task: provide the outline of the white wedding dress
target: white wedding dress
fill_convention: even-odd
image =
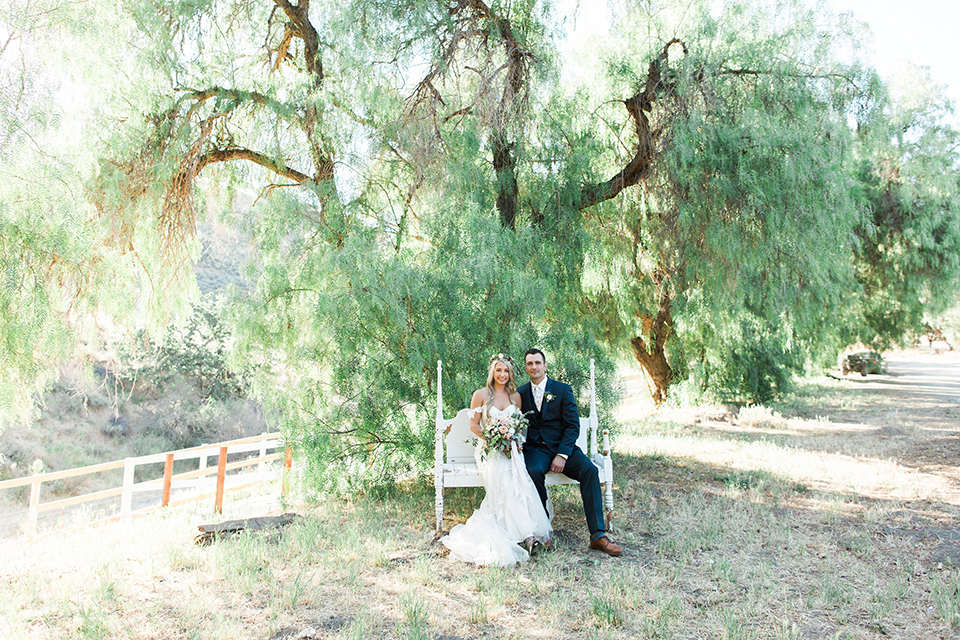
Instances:
[[[518,544],[533,539],[545,545],[550,541],[552,529],[535,487],[527,472],[522,454],[513,443],[511,458],[499,453],[482,456],[480,446],[475,450],[475,459],[487,493],[480,506],[464,524],[458,524],[441,541],[449,550],[452,559],[479,565],[511,566],[529,559],[528,550]],[[490,413],[497,415],[521,411],[512,404],[503,410],[492,408]]]

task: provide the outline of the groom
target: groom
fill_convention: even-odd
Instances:
[[[528,416],[529,424],[524,450],[524,456],[528,472],[535,485],[546,511],[547,496],[545,477],[548,471],[558,472],[578,481],[591,538],[590,547],[614,556],[620,556],[623,550],[606,536],[602,508],[602,497],[598,470],[576,444],[580,429],[580,419],[572,389],[569,385],[547,378],[545,356],[541,350],[532,347],[525,353],[524,364],[530,381],[518,389],[522,403],[522,411]]]

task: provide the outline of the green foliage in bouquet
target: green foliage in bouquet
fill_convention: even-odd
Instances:
[[[482,453],[485,457],[496,452],[502,453],[508,458],[512,457],[513,443],[519,448],[523,447],[526,431],[530,423],[525,415],[515,412],[488,417],[482,425]]]

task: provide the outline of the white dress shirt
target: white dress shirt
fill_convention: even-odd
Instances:
[[[532,389],[533,395],[535,402],[538,411],[542,411],[542,406],[543,398],[545,394],[545,389],[547,378],[545,377],[540,383],[536,385],[532,385]]]

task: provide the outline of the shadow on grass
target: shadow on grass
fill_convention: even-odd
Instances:
[[[658,453],[637,455],[614,453],[614,516],[609,527],[611,537],[624,547],[626,562],[638,561],[649,567],[671,560],[663,555],[699,547],[704,539],[713,539],[722,547],[736,547],[736,539],[723,539],[736,534],[721,523],[696,522],[709,512],[722,520],[746,517],[764,525],[808,530],[831,554],[857,553],[888,549],[880,555],[895,563],[906,560],[904,548],[910,546],[909,559],[926,564],[942,562],[945,555],[952,555],[950,566],[960,566],[960,530],[954,522],[960,511],[951,505],[878,498],[847,491],[814,490],[802,482],[761,469],[743,470]],[[556,512],[553,523],[558,549],[590,558],[597,554],[588,551],[589,540],[578,486],[554,486],[550,489]],[[483,499],[483,488],[451,488],[444,490],[444,533],[469,517]],[[433,486],[426,478],[406,486],[402,500],[419,526],[429,527],[433,516]]]

